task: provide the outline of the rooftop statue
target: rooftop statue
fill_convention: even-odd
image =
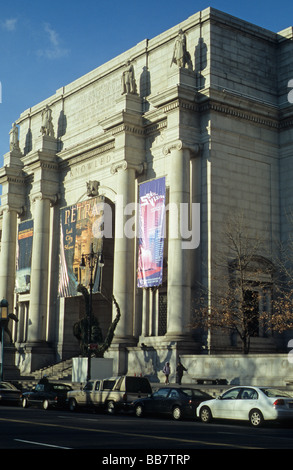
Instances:
[[[184,68],[187,66],[188,70],[192,70],[192,63],[190,53],[187,51],[186,46],[186,36],[183,31],[181,28],[175,41],[172,59],[171,62],[171,67],[174,62],[179,68]]]
[[[52,111],[47,104],[45,108],[42,112],[42,125],[40,130],[42,135],[51,136],[49,137],[54,137],[54,130],[52,120]]]
[[[18,132],[18,128],[16,125],[16,123],[13,123],[12,128],[9,133],[10,135],[10,151],[17,150],[19,150],[19,143]]]
[[[130,61],[131,60],[128,60],[125,65],[125,69],[122,75],[122,94],[128,94],[128,93],[132,94],[136,94],[136,84],[134,74],[134,68]]]

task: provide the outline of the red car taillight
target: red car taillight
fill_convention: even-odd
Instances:
[[[284,400],[282,399],[278,399],[272,404],[275,406],[280,406],[285,404]]]

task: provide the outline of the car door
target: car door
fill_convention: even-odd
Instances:
[[[167,398],[169,394],[170,390],[169,388],[162,388],[157,391],[153,393],[151,403],[150,405],[152,409],[151,411],[159,413],[163,413],[167,412],[168,408],[168,403]]]
[[[240,392],[240,388],[234,388],[227,391],[214,402],[212,410],[213,415],[215,418],[219,418],[230,419],[234,417],[234,412],[235,404],[237,401]]]
[[[37,384],[30,395],[29,399],[31,403],[38,404],[42,403],[44,397],[44,393],[45,385],[43,384]]]
[[[92,399],[92,394],[94,383],[93,381],[90,381],[86,383],[86,384],[83,388],[83,389],[78,392],[77,392],[75,397],[77,401],[80,405],[85,405],[90,404],[90,403]]]
[[[92,399],[93,403],[95,406],[99,406],[100,405],[102,401],[101,396],[102,398],[102,393],[100,389],[101,389],[101,381],[97,380],[95,384],[94,390],[92,392]]]
[[[244,387],[241,391],[240,393],[234,409],[235,419],[248,419],[250,411],[255,407],[256,407],[256,403],[258,398],[258,394],[256,390],[252,388],[248,387]]]

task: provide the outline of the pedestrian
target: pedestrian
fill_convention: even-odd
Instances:
[[[177,380],[179,385],[181,385],[182,378],[183,376],[183,372],[187,370],[179,360],[176,370],[177,374]]]
[[[163,369],[163,373],[165,374],[165,384],[169,384],[169,377],[171,370],[170,371],[170,366],[169,362],[166,362]]]

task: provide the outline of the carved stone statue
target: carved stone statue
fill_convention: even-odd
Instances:
[[[132,64],[131,64],[130,60],[128,60],[125,65],[125,69],[122,76],[122,94],[126,94],[128,93],[132,94],[136,94],[136,84],[134,74],[134,69]]]
[[[90,181],[86,183],[87,187],[87,194],[89,197],[93,197],[98,195],[99,193],[99,187],[100,183],[98,181],[94,180],[95,181]]]
[[[104,340],[101,329],[98,320],[93,314],[91,320],[91,341],[97,344],[97,348],[93,351],[92,355],[96,357],[104,357],[105,352],[109,349],[113,339],[115,330],[121,316],[120,308],[113,294],[112,299],[116,309],[116,316],[109,327],[108,331]],[[78,339],[80,347],[81,354],[85,356],[88,354],[88,330],[89,308],[89,294],[87,290],[83,285],[79,285],[77,290],[83,295],[85,303],[86,314],[85,317],[80,320],[73,325],[73,332],[74,336]]]
[[[13,123],[12,128],[9,133],[10,135],[10,151],[17,150],[19,150],[19,145],[18,132],[18,128],[16,125],[16,123]]]
[[[183,68],[187,66],[188,69],[192,70],[192,63],[190,53],[187,51],[186,46],[186,37],[182,29],[180,29],[177,37],[175,41],[172,59],[171,62],[171,67],[174,62],[179,68]]]
[[[42,135],[51,136],[49,137],[54,137],[54,130],[52,120],[52,112],[48,105],[47,104],[45,108],[42,112],[42,125],[40,130]]]

